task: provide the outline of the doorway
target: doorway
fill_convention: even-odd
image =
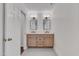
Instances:
[[[8,56],[17,56],[25,54],[23,53],[24,54],[20,54],[24,51],[22,50],[27,51],[25,50],[30,51],[29,52],[37,50],[37,52],[41,51],[42,52],[44,50],[45,50],[44,54],[46,51],[50,51],[51,50],[52,52],[53,49],[52,48],[54,47],[54,34],[48,34],[46,33],[45,35],[43,31],[43,33],[40,31],[42,33],[38,34],[40,33],[35,34],[27,33],[29,32],[28,30],[26,34],[26,30],[27,29],[22,29],[24,25],[23,23],[25,22],[26,25],[26,16],[23,12],[22,10],[17,8],[16,4],[10,4],[6,3],[8,4],[4,4],[4,26],[3,24],[4,28],[3,26],[4,30],[3,33],[4,31],[4,35],[3,39],[4,37],[3,42],[3,55]],[[27,40],[25,39],[27,43],[26,44],[27,49],[26,47],[26,49],[23,47],[25,47],[22,42],[22,41],[24,38],[23,39],[24,34],[26,36]],[[25,26],[25,28],[27,27],[29,29],[28,27],[30,26]],[[34,47],[34,49],[29,49],[33,47]],[[28,20],[27,22],[29,23]],[[39,29],[41,28],[40,26]],[[41,26],[43,26],[42,24]],[[24,30],[25,32],[23,32]],[[31,39],[32,37],[32,41]],[[44,49],[42,49],[43,47]],[[50,47],[51,49],[49,49]],[[40,17],[39,18],[40,20]]]

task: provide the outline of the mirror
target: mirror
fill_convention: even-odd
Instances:
[[[45,17],[44,21],[43,19],[43,30],[47,30],[47,31],[51,29],[51,21],[48,17]]]
[[[30,21],[30,29],[33,30],[37,30],[37,21],[35,17],[33,17]]]

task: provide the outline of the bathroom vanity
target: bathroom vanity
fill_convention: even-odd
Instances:
[[[53,48],[54,44],[54,34],[28,34],[26,35],[27,37],[27,44],[28,48]]]

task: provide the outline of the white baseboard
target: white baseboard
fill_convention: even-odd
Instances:
[[[62,56],[59,50],[55,47],[54,46],[54,50],[57,56]]]

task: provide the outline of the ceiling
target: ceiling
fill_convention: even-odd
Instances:
[[[26,3],[24,4],[27,9],[32,10],[51,10],[53,8],[53,4],[51,3]]]

